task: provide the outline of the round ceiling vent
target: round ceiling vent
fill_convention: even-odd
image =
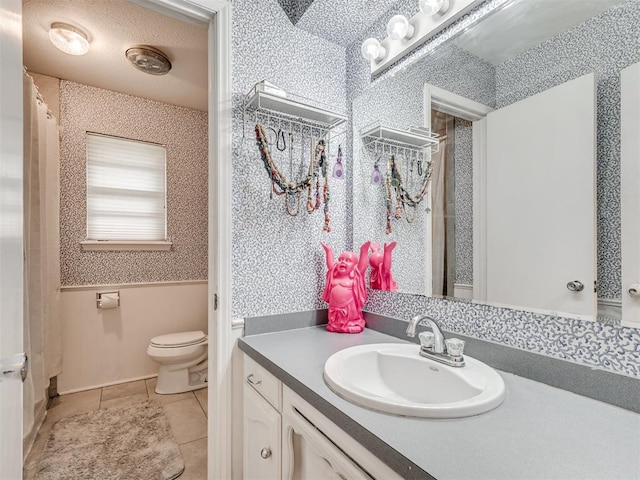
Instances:
[[[171,63],[162,51],[149,46],[136,46],[126,50],[125,55],[135,68],[146,73],[154,75],[163,75],[169,72],[172,67]]]

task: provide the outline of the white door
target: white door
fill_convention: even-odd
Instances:
[[[640,192],[639,188],[640,182],[640,62],[621,71],[621,194],[622,230],[622,319],[623,325],[640,327]]]
[[[486,222],[487,234],[487,300],[491,302],[589,316],[596,315],[596,296],[593,289],[596,276],[595,160],[596,153],[595,75],[588,74],[493,112],[487,115],[487,218]],[[568,283],[579,281],[585,287],[580,291],[569,290]]]
[[[0,291],[0,362],[23,351],[23,282],[22,277],[23,257],[22,142],[23,127],[22,84],[22,35],[21,0],[1,0],[0,5]],[[22,479],[22,384],[18,378],[10,379],[0,371],[0,477],[10,479]]]

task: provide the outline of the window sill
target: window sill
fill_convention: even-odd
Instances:
[[[166,241],[105,241],[88,240],[80,242],[82,250],[87,251],[169,251],[172,246],[172,242]]]

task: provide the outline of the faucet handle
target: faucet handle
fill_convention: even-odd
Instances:
[[[463,340],[456,338],[448,338],[450,339],[445,339],[445,343],[448,354],[455,357],[462,356],[464,348],[465,343]]]
[[[434,333],[431,331],[424,331],[420,333],[419,334],[419,338],[421,346],[425,348],[433,348],[435,341]]]

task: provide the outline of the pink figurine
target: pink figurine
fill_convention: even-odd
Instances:
[[[384,251],[379,249],[379,244],[372,244],[372,253],[369,260],[372,269],[369,280],[371,289],[390,291],[397,291],[397,283],[393,278],[391,270],[392,252],[398,243],[394,241],[388,244],[384,243]]]
[[[333,252],[330,247],[322,243],[321,244],[325,251],[327,267],[326,284],[322,299],[329,304],[329,319],[327,330],[342,333],[359,333],[363,331],[365,325],[365,321],[361,310],[367,298],[366,282],[365,275],[367,267],[370,242],[366,242],[360,249],[360,259],[352,252],[343,252],[335,263]]]

